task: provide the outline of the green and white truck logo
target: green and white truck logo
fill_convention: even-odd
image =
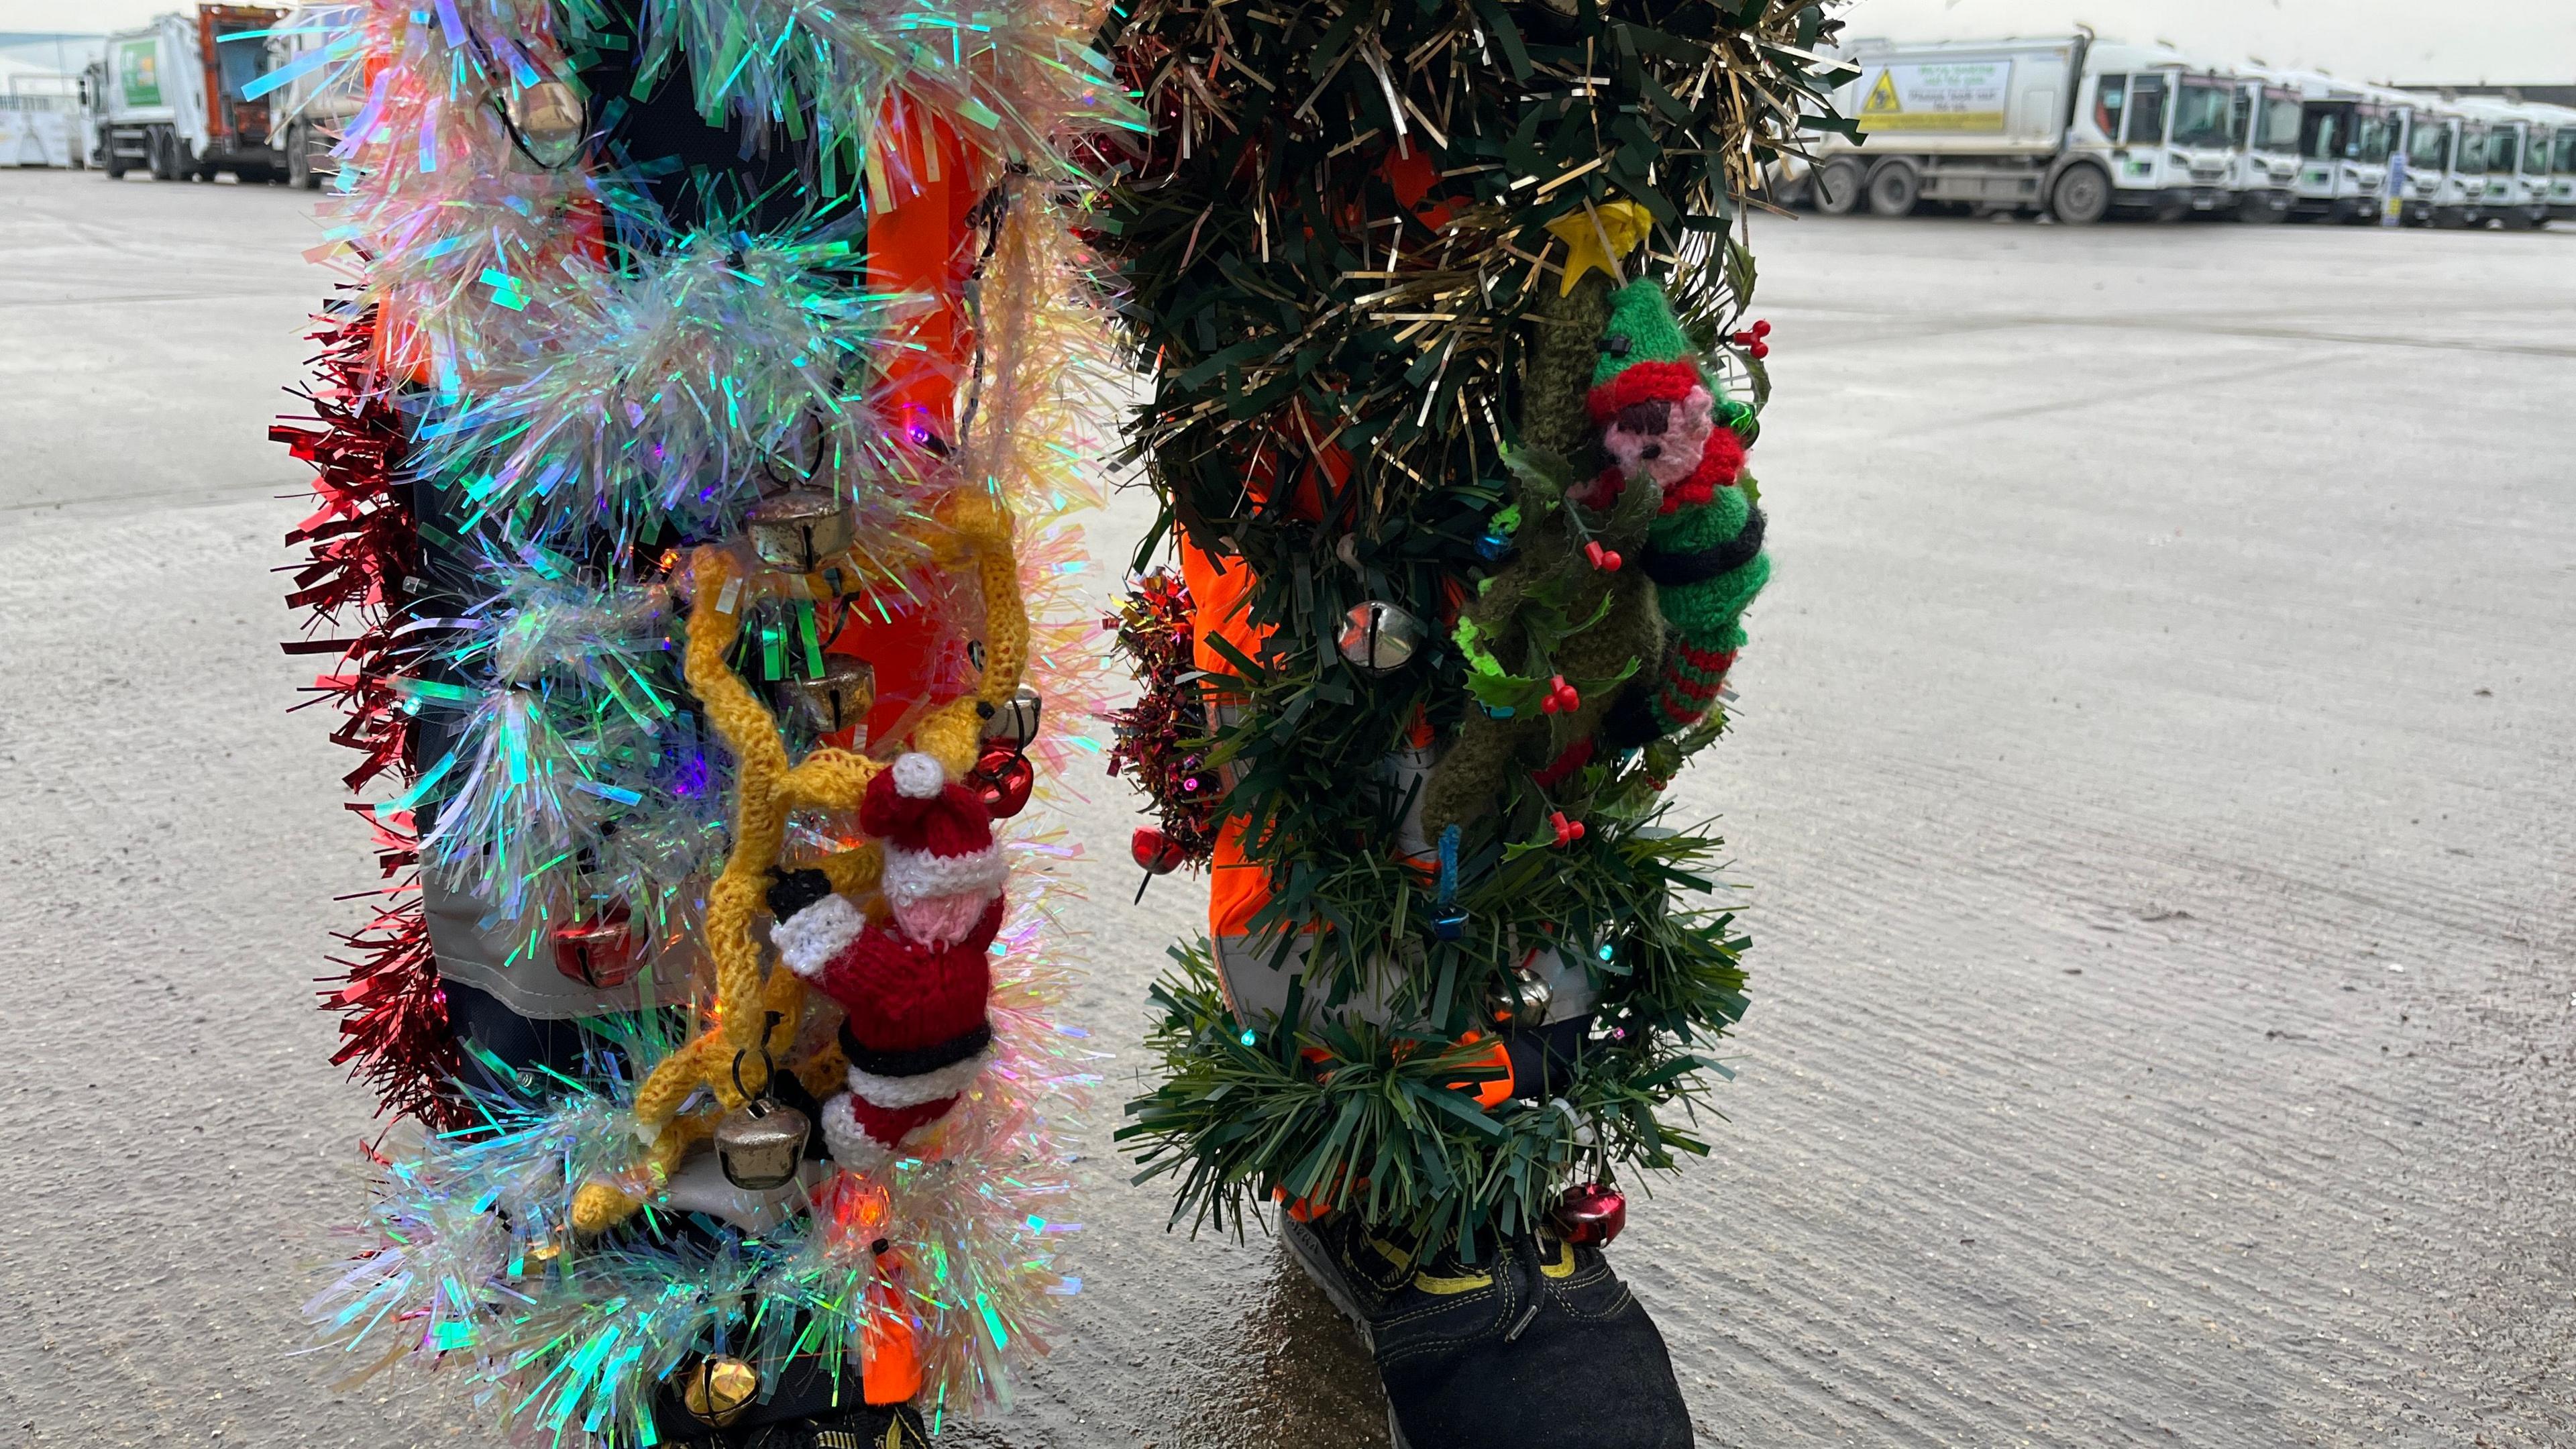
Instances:
[[[151,37],[124,41],[119,44],[117,56],[119,87],[128,106],[144,107],[164,104],[157,73],[158,38]]]

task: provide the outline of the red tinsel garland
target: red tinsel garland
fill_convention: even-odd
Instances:
[[[1115,617],[1104,619],[1104,627],[1117,630],[1116,647],[1131,658],[1141,687],[1137,702],[1108,716],[1116,734],[1107,769],[1112,776],[1127,773],[1149,799],[1163,838],[1179,857],[1175,863],[1204,866],[1214,849],[1221,782],[1200,753],[1208,731],[1195,660],[1195,603],[1179,574],[1158,569],[1137,579]]]
[[[306,546],[307,560],[295,568],[287,605],[309,611],[309,629],[332,632],[354,624],[354,637],[308,637],[281,645],[287,654],[333,655],[340,667],[317,677],[300,709],[327,700],[345,716],[330,738],[362,757],[343,781],[354,793],[388,777],[397,786],[411,782],[410,720],[393,681],[411,672],[419,651],[394,635],[420,567],[420,543],[407,494],[395,475],[405,433],[375,363],[374,311],[333,307],[318,318],[310,417],[281,419],[269,434],[315,470],[316,508],[285,540]],[[383,819],[366,803],[351,804],[374,830],[380,873],[390,884],[363,897],[383,901],[365,927],[335,936],[352,953],[328,958],[346,974],[322,980],[322,1006],[340,1013],[342,1044],[331,1060],[372,1085],[385,1111],[443,1130],[463,1125],[466,1116],[453,1088],[461,1064],[418,890],[416,838],[408,811]]]

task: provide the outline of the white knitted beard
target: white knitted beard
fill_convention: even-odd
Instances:
[[[997,846],[968,855],[940,856],[888,845],[884,851],[885,865],[881,888],[902,930],[914,940],[938,948],[964,938],[974,927],[1007,878],[1008,868]]]

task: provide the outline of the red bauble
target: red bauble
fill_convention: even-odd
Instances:
[[[1603,1245],[1615,1238],[1625,1226],[1625,1196],[1606,1184],[1591,1183],[1570,1187],[1564,1194],[1553,1215],[1566,1241],[1576,1244]]]
[[[1184,849],[1160,830],[1152,827],[1143,827],[1136,830],[1131,839],[1131,855],[1138,865],[1154,875],[1169,874],[1185,862]]]
[[[1034,771],[1025,754],[1006,745],[986,750],[968,781],[978,791],[988,813],[995,819],[1013,818],[1027,806],[1034,784]]]
[[[611,905],[592,919],[557,927],[553,933],[555,962],[561,974],[597,989],[613,989],[633,980],[647,963],[646,943],[634,934],[629,909],[620,903]]]

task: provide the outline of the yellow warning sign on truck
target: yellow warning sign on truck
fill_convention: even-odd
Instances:
[[[1863,133],[1910,131],[2000,132],[2004,129],[2012,63],[2009,59],[1886,65],[1872,68],[1863,78],[1864,96],[1856,121]]]

